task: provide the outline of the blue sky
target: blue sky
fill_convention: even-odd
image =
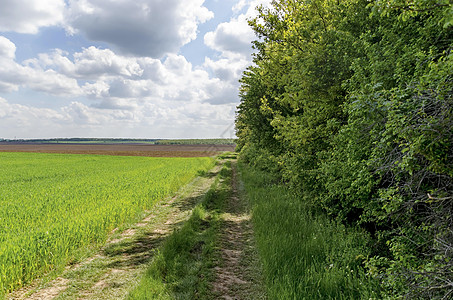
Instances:
[[[268,5],[269,0],[34,0],[0,0],[1,7],[0,14],[0,138],[114,137],[157,138],[192,138],[229,137],[234,134],[231,128],[238,103],[239,79],[244,69],[251,64],[251,42],[255,37],[246,20],[254,16],[256,5]]]

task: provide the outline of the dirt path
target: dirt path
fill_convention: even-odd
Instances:
[[[231,191],[231,196],[226,200],[224,212],[221,217],[223,219],[220,236],[221,262],[220,266],[216,267],[216,280],[213,284],[214,293],[221,299],[266,299],[265,293],[262,283],[261,269],[258,261],[255,244],[253,237],[253,227],[251,221],[251,214],[245,198],[245,192],[241,190],[240,183],[237,172],[236,164],[232,162]]]
[[[178,195],[159,204],[153,209],[152,213],[140,222],[120,233],[113,233],[110,239],[97,255],[93,256],[78,264],[68,267],[61,276],[43,285],[38,281],[34,284],[9,295],[6,299],[124,299],[131,288],[138,282],[157,248],[166,237],[189,217],[192,209],[211,185],[216,175],[220,169],[219,165],[213,170],[204,176],[198,178],[180,191]]]

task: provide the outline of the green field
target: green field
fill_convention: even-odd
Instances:
[[[205,172],[214,165],[213,158],[163,158],[49,154],[23,153],[0,153],[0,294],[14,289],[50,271],[61,268],[75,258],[74,254],[81,248],[102,243],[113,229],[138,220],[161,199],[175,192],[201,172]]]

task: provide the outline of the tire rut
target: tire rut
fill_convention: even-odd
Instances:
[[[215,268],[216,272],[216,279],[213,285],[213,291],[216,296],[221,299],[266,299],[262,285],[261,270],[257,256],[253,235],[253,228],[251,220],[251,213],[248,208],[245,198],[240,191],[240,184],[237,172],[236,163],[232,162],[231,189],[231,194],[226,201],[224,213],[222,215],[223,222],[220,237],[220,251],[221,261],[220,265]]]

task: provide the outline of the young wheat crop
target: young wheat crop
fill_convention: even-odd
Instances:
[[[10,291],[52,270],[58,269],[67,264],[77,249],[105,241],[109,232],[125,223],[136,221],[159,200],[173,193],[196,176],[198,172],[208,170],[213,164],[213,158],[166,158],[49,154],[23,153],[0,153],[0,294]]]

